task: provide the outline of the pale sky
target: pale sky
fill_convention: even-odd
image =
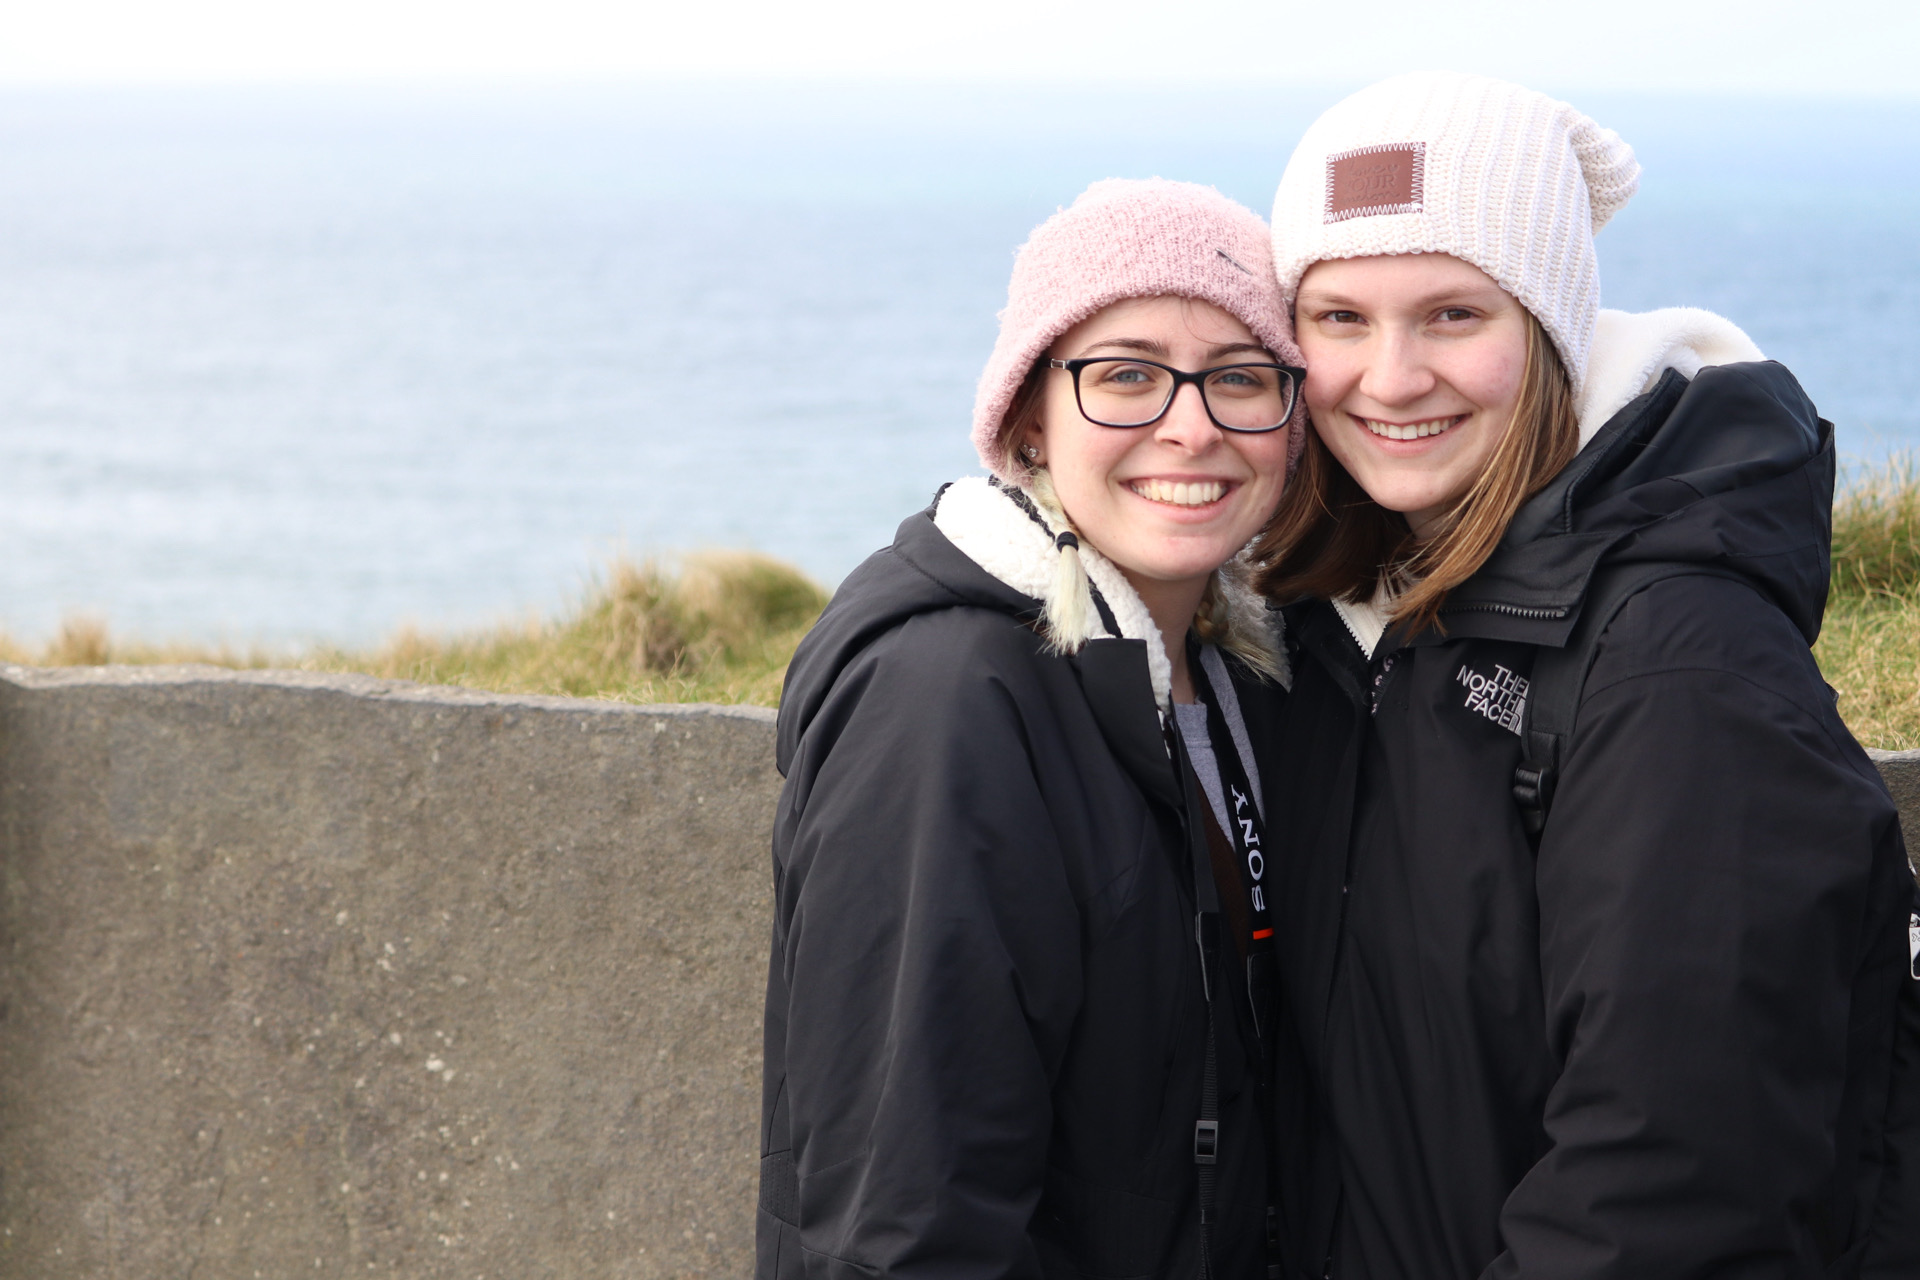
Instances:
[[[1570,5],[1549,0],[1188,0],[1180,4],[1142,0],[690,0],[323,0],[0,0],[0,84],[406,81],[523,79],[979,77],[1292,81],[1305,86],[1360,84],[1401,70],[1439,66],[1490,73],[1554,89],[1920,97],[1920,2],[1910,0],[1602,0]]]

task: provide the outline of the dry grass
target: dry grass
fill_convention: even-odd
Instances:
[[[708,702],[776,705],[790,653],[826,603],[825,591],[792,567],[759,554],[714,552],[688,557],[674,572],[656,563],[615,562],[569,615],[556,622],[535,621],[466,636],[436,637],[406,628],[371,653],[323,650],[305,664],[324,670],[364,672],[384,677],[504,691],[602,697],[637,702]]]
[[[1837,596],[1831,601],[1815,654],[1825,676],[1839,693],[1839,710],[1862,745],[1890,750],[1920,749],[1920,593],[1910,592],[1903,595]]]
[[[1834,511],[1834,572],[1827,614],[1815,654],[1827,679],[1839,692],[1841,713],[1863,745],[1893,750],[1920,748],[1920,479],[1913,456],[1897,456],[1884,466],[1856,468],[1845,477]]]
[[[49,665],[201,663],[238,668],[274,667],[346,672],[507,692],[599,697],[636,702],[707,702],[776,705],[787,663],[796,644],[826,604],[826,591],[796,569],[769,557],[748,553],[715,552],[689,556],[674,566],[616,560],[563,617],[441,637],[404,628],[372,651],[321,648],[299,655],[117,641],[98,618],[69,618],[55,638],[35,652],[0,637],[0,660]]]
[[[238,651],[230,648],[188,644],[157,644],[113,639],[106,620],[90,614],[76,614],[64,620],[57,635],[37,649],[23,644],[0,632],[0,662],[53,666],[92,666],[112,663],[142,665],[177,663],[198,663],[236,668],[295,667],[306,665],[297,659],[263,650]]]
[[[1833,530],[1833,591],[1836,598],[1880,596],[1911,597],[1920,589],[1920,476],[1914,455],[1902,453],[1880,467],[1853,467],[1844,475],[1834,509]]]
[[[51,665],[194,662],[244,668],[281,667],[348,672],[501,691],[599,697],[638,702],[696,701],[776,705],[790,653],[826,603],[826,591],[789,565],[759,554],[715,552],[687,557],[674,566],[616,560],[563,617],[444,637],[406,628],[372,650],[319,649],[300,655],[119,641],[99,618],[72,617],[49,643],[33,651],[0,636],[0,660]],[[1847,476],[1834,511],[1834,575],[1826,622],[1815,654],[1826,677],[1839,692],[1841,712],[1863,744],[1888,749],[1920,749],[1920,466],[1903,456],[1882,467],[1856,469]]]

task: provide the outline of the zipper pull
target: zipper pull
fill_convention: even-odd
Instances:
[[[1913,979],[1920,980],[1920,910],[1910,911],[1909,934],[1910,956],[1910,974]]]

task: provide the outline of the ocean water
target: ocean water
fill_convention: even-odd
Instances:
[[[1032,226],[1096,177],[1157,175],[1208,182],[1262,210],[1300,130],[1335,93],[1237,86],[1082,87],[906,85],[10,92],[0,95],[0,630],[38,639],[75,611],[105,616],[119,633],[244,644],[366,643],[404,622],[454,628],[562,606],[607,556],[741,545],[787,557],[831,584],[874,548],[944,480],[975,467],[966,437],[974,379],[991,345],[1013,251]],[[1636,145],[1647,168],[1641,194],[1599,238],[1608,306],[1702,305],[1730,315],[1798,373],[1856,458],[1920,446],[1920,104],[1579,99]]]

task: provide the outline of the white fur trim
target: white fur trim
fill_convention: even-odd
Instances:
[[[1050,537],[1003,491],[994,488],[984,476],[959,479],[947,488],[935,513],[935,525],[957,547],[984,570],[1013,589],[1045,603],[1050,599],[1058,554]],[[1171,667],[1163,640],[1146,607],[1119,569],[1083,540],[1079,555],[1089,577],[1108,605],[1124,637],[1146,641],[1150,677],[1156,701],[1165,715],[1171,704]]]
[[[1289,658],[1284,643],[1284,616],[1276,610],[1269,608],[1266,600],[1252,585],[1253,573],[1249,552],[1244,551],[1236,559],[1222,568],[1220,575],[1221,587],[1232,623],[1237,632],[1261,637],[1274,660],[1277,681],[1283,689],[1291,691],[1292,677]]]
[[[1636,397],[1650,389],[1668,367],[1691,379],[1704,367],[1766,358],[1749,336],[1731,321],[1703,309],[1669,308],[1642,313],[1600,310],[1597,317],[1586,380],[1578,405],[1579,439],[1583,448],[1615,413]]]

